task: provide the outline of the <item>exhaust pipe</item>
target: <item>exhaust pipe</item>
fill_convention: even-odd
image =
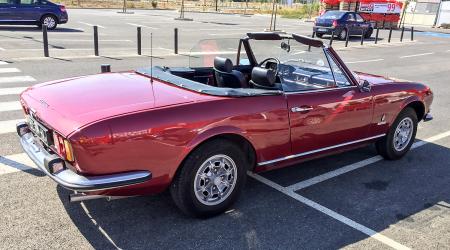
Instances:
[[[83,193],[74,193],[69,195],[69,200],[71,203],[74,202],[79,202],[88,200],[101,199],[105,199],[108,201],[119,199],[127,198],[131,196],[114,196],[96,195],[90,195]]]

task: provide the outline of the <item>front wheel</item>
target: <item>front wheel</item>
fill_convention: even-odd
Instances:
[[[416,113],[412,108],[405,108],[398,116],[385,137],[384,137],[376,143],[376,148],[379,154],[385,158],[389,160],[394,160],[398,159],[402,157],[408,152],[412,145],[416,136],[418,120]]]
[[[186,159],[182,165],[180,170],[175,177],[171,185],[170,190],[173,199],[176,205],[186,214],[197,217],[209,217],[223,212],[235,202],[239,195],[242,189],[246,179],[246,174],[247,164],[244,156],[241,152],[240,148],[228,140],[220,139],[203,144],[192,152]]]

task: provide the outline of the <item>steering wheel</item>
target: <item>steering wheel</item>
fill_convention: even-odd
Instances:
[[[275,76],[279,75],[278,74],[279,69],[278,65],[280,65],[280,60],[276,58],[270,57],[268,58],[267,58],[260,62],[257,66],[260,67],[266,63],[270,61],[274,61],[275,62],[277,66],[275,70]]]

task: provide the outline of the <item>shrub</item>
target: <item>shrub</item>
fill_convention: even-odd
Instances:
[[[441,28],[448,29],[450,29],[450,23],[442,23],[441,26]]]

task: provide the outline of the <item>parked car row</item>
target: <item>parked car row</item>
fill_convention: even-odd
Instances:
[[[56,28],[58,24],[63,24],[68,22],[68,15],[65,6],[60,4],[56,4],[46,0],[0,0],[0,24],[17,25],[36,25],[40,27],[44,25],[51,30]]]

